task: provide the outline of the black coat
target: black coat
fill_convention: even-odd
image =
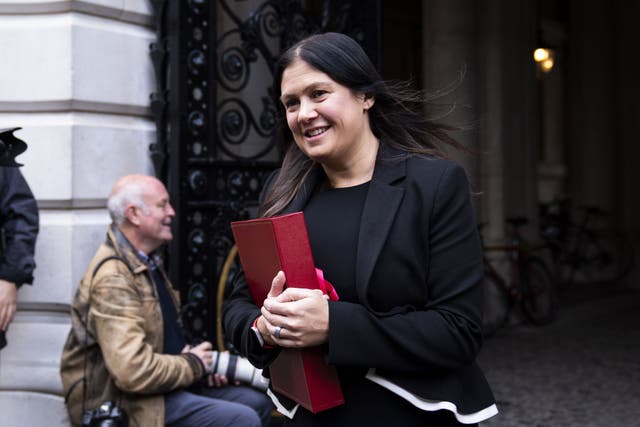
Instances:
[[[454,404],[459,414],[473,414],[483,411],[487,418],[496,412],[493,395],[475,360],[482,343],[483,266],[481,249],[474,212],[470,203],[468,183],[464,170],[453,162],[441,159],[407,156],[387,148],[381,148],[362,214],[356,260],[356,289],[361,303],[329,302],[329,336],[327,344],[327,362],[339,366],[357,366],[370,368],[368,378],[398,394],[410,393],[413,397]],[[257,343],[249,326],[260,313],[252,303],[242,276],[239,274],[225,309],[225,325],[228,338],[255,363],[266,365],[278,352],[273,350],[265,351]],[[306,182],[283,214],[303,210],[322,173],[319,169]],[[480,421],[474,417],[467,422]]]
[[[0,278],[15,283],[18,287],[26,283],[30,284],[33,280],[33,273],[35,266],[34,256],[36,239],[39,228],[39,218],[37,204],[28,185],[17,167],[0,167],[0,227],[3,233],[3,243],[0,253]]]

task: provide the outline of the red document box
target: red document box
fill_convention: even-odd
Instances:
[[[275,217],[233,222],[231,225],[248,286],[256,306],[261,307],[268,293],[274,276],[281,270],[285,273],[287,284],[292,286],[315,289],[319,286],[303,213],[299,212],[291,214]],[[344,400],[336,370],[325,363],[320,347],[300,349],[284,349],[270,366],[271,385],[273,390],[295,401],[310,411],[315,413],[343,404]]]

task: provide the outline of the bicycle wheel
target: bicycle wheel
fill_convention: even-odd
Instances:
[[[484,283],[485,294],[484,303],[483,328],[484,335],[487,337],[492,335],[506,323],[509,314],[511,302],[503,281],[502,279],[490,273],[487,272]]]
[[[634,259],[634,252],[630,241],[621,234],[617,233],[599,233],[591,235],[589,240],[585,243],[582,255],[582,263],[579,269],[579,273],[585,281],[592,283],[606,283],[618,281],[628,274],[633,265]]]
[[[555,318],[556,306],[556,297],[554,284],[551,276],[544,262],[540,259],[531,256],[521,276],[522,284],[522,298],[521,303],[524,314],[534,325],[543,325],[549,323]]]

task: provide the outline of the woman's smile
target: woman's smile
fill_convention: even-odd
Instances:
[[[309,138],[313,138],[320,135],[324,134],[329,128],[329,126],[325,126],[327,127],[314,128],[309,130],[304,131],[305,136]]]
[[[322,163],[349,163],[364,150],[377,151],[377,140],[371,131],[367,111],[373,104],[375,100],[353,92],[348,88],[331,79],[328,75],[312,67],[304,61],[297,60],[285,69],[281,82],[281,100],[286,112],[287,123],[299,148],[309,157]]]

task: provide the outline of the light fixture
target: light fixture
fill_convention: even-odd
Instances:
[[[533,58],[537,65],[539,69],[542,73],[547,74],[551,72],[555,64],[554,57],[555,59],[555,52],[553,49],[545,48],[536,48],[533,53]]]
[[[543,72],[548,73],[553,69],[554,63],[554,59],[552,58],[548,58],[540,63],[540,66]]]

